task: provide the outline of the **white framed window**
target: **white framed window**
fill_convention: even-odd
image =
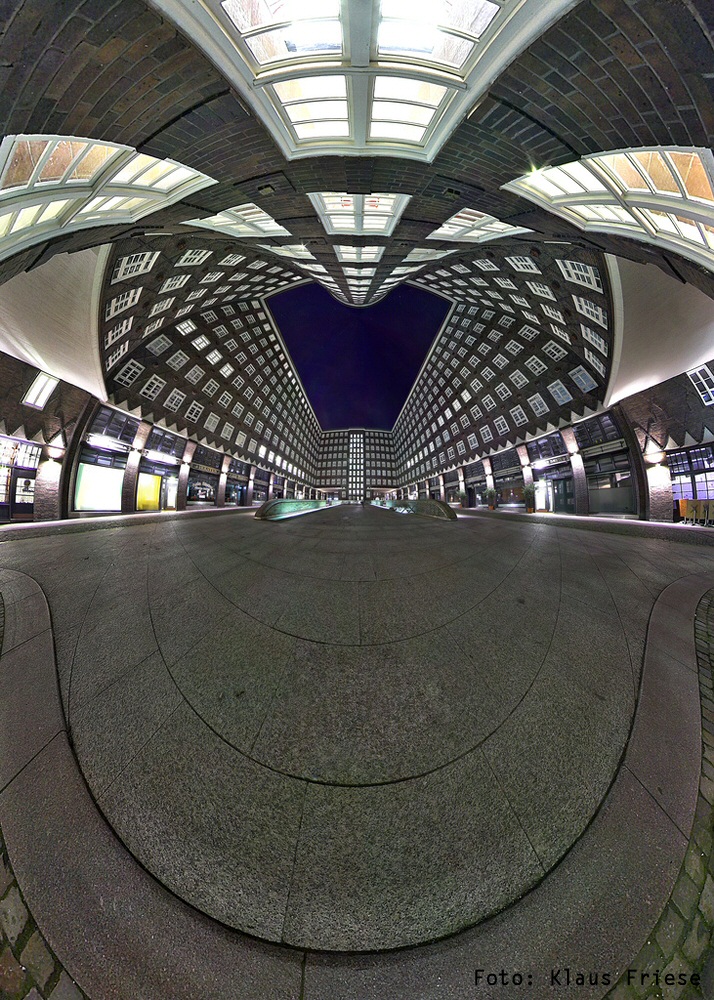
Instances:
[[[589,327],[581,323],[581,330],[583,339],[594,346],[599,352],[605,356],[608,356],[608,345],[604,338],[596,331]]]
[[[468,435],[467,441],[469,449],[473,451],[478,448],[478,441],[476,435],[472,433]]]
[[[159,252],[149,252],[140,252],[119,258],[115,266],[112,276],[111,283],[115,283],[119,281],[145,273],[151,270],[159,256]]]
[[[195,385],[200,381],[204,374],[204,370],[198,365],[194,365],[188,372],[185,377],[191,383]]]
[[[536,417],[541,416],[549,412],[549,408],[539,393],[536,393],[527,400]]]
[[[203,297],[206,293],[207,289],[203,288],[199,288],[192,291],[186,296],[186,302],[191,302],[199,299]]]
[[[543,373],[547,367],[540,359],[535,356],[531,356],[525,363],[525,365],[533,374],[537,376]]]
[[[503,369],[507,366],[509,362],[507,358],[503,354],[498,353],[493,357],[492,361],[499,369]]]
[[[558,404],[563,405],[572,400],[572,396],[571,394],[560,380],[556,380],[548,385],[547,388],[550,393]]]
[[[529,273],[540,274],[541,272],[534,260],[529,256],[509,256],[504,259],[514,270],[523,273]]]
[[[105,368],[107,372],[129,351],[129,342],[126,341],[109,354],[106,359]]]
[[[484,367],[481,373],[482,377],[487,381],[491,381],[495,376],[493,370],[489,367]]]
[[[161,335],[150,342],[147,346],[147,350],[156,356],[158,356],[167,350],[171,345],[171,341],[166,335]]]
[[[235,368],[230,364],[226,363],[219,369],[219,373],[224,379],[229,379],[233,372]]]
[[[577,311],[602,327],[607,328],[608,324],[607,311],[600,306],[588,299],[583,297],[573,295],[572,298]]]
[[[520,353],[523,348],[523,345],[516,341],[512,339],[505,345],[505,349],[514,356]]]
[[[597,384],[588,371],[583,366],[579,366],[568,373],[570,377],[582,392],[589,392],[597,388]]]
[[[197,266],[203,263],[212,255],[213,251],[202,249],[195,249],[193,250],[187,250],[177,262],[175,266]]]
[[[196,401],[192,401],[186,411],[185,416],[186,421],[194,422],[199,419],[204,410],[204,405]]]
[[[115,381],[126,386],[131,386],[137,379],[145,369],[145,366],[134,360],[129,360],[114,377]]]
[[[519,336],[520,336],[529,341],[531,341],[536,337],[537,337],[540,331],[536,328],[527,324],[523,325],[518,332]]]
[[[186,394],[175,388],[171,390],[163,404],[165,408],[175,412],[180,408],[186,398]]]
[[[178,319],[182,316],[192,311],[194,307],[190,304],[180,308],[175,311],[174,319]]]
[[[499,267],[492,261],[488,259],[480,259],[478,260],[474,259],[473,264],[477,266],[481,271],[499,271]]]
[[[151,400],[155,400],[166,385],[166,380],[156,375],[152,375],[140,390],[140,394],[146,398]]]
[[[507,420],[501,415],[494,418],[494,425],[497,431],[501,435],[506,435],[509,431],[509,426]]]
[[[549,286],[541,282],[537,282],[528,280],[526,283],[530,290],[535,294],[541,297],[552,300],[557,300],[555,295]]]
[[[209,344],[209,339],[205,335],[201,334],[191,342],[195,349],[199,351],[205,349]]]
[[[239,419],[242,417],[244,410],[244,406],[240,403],[236,403],[233,407],[231,411],[232,415]]]
[[[496,404],[494,399],[489,393],[482,398],[482,402],[485,408],[490,411],[496,408]]]
[[[499,383],[496,387],[495,391],[501,400],[504,400],[510,397],[512,394],[511,390],[503,383]]]
[[[217,381],[213,379],[209,379],[203,387],[203,391],[207,396],[211,397],[215,394],[219,387],[219,385]]]
[[[603,379],[606,378],[607,372],[606,366],[600,358],[593,352],[589,348],[585,347],[583,352],[586,359],[595,370],[601,375]]]
[[[216,349],[214,349],[206,354],[206,359],[210,364],[215,365],[221,360],[222,356],[221,352]]]
[[[554,341],[550,340],[543,347],[543,353],[555,361],[558,361],[567,355],[567,351]]]
[[[196,324],[191,320],[185,320],[176,324],[176,328],[181,335],[186,336],[194,332],[197,328]]]
[[[599,271],[596,267],[577,261],[556,259],[556,262],[565,279],[574,283],[585,286],[597,291],[602,292],[603,288]]]
[[[159,294],[164,294],[168,292],[177,290],[184,286],[189,279],[189,275],[178,275],[170,277],[164,281],[159,290]]]
[[[231,394],[227,392],[223,392],[219,397],[217,403],[220,407],[227,408],[229,407],[231,403],[233,398]]]
[[[132,316],[120,322],[105,334],[104,345],[106,349],[124,336],[129,333],[132,327],[134,317]]]
[[[213,283],[219,280],[223,277],[224,272],[217,271],[215,272],[208,272],[201,280],[201,284],[206,284]]]
[[[148,316],[152,317],[166,311],[171,308],[175,300],[174,296],[169,298],[156,301],[152,306]]]
[[[553,320],[557,323],[564,324],[565,320],[561,311],[545,303],[541,303],[541,309],[549,319]]]
[[[108,320],[129,308],[133,307],[139,300],[142,291],[142,287],[129,289],[112,298],[106,305],[105,310],[105,320]]]
[[[233,424],[229,423],[225,423],[220,436],[224,439],[230,439],[232,436],[235,428]]]
[[[528,384],[528,379],[520,370],[516,370],[508,376],[513,383],[516,388],[522,388]]]
[[[37,410],[43,410],[53,392],[59,383],[59,379],[43,371],[39,371],[29,388],[22,399],[23,404]]]
[[[511,416],[516,427],[522,426],[528,422],[528,419],[521,405],[517,405],[510,410]]]
[[[152,321],[146,327],[142,335],[142,339],[143,339],[149,336],[158,329],[162,327],[164,322],[164,318],[162,317]]]
[[[687,373],[691,382],[696,389],[703,403],[708,406],[714,404],[714,374],[707,363]]]
[[[177,372],[188,362],[189,358],[187,354],[180,350],[172,355],[167,361],[167,365]]]
[[[483,442],[487,443],[493,440],[493,434],[488,426],[483,426],[485,427],[480,428],[480,432]]]
[[[209,432],[213,432],[217,427],[220,420],[219,416],[214,413],[209,413],[209,414],[205,421],[204,426]]]
[[[569,345],[571,341],[570,335],[566,329],[557,325],[556,323],[551,324],[551,329],[554,335],[556,336],[565,343]]]

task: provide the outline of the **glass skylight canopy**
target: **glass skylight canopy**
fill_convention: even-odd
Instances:
[[[231,236],[242,237],[289,236],[289,231],[276,222],[272,217],[252,202],[223,211],[209,218],[191,220],[183,224],[196,226],[224,233]]]
[[[133,222],[216,182],[206,175],[172,160],[161,160],[138,152],[131,147],[76,137],[39,135],[5,136],[0,147],[0,260],[28,246],[64,233],[93,226]]]
[[[330,192],[308,194],[328,234],[342,234],[390,236],[398,222],[411,196],[385,193],[375,193],[367,195]]]
[[[714,157],[710,149],[685,147],[647,147],[592,155],[560,166],[542,169],[523,176],[503,187],[539,204],[584,230],[622,234],[661,246],[668,246],[711,269],[714,262]]]
[[[455,126],[507,63],[579,0],[415,0],[192,0],[150,0],[151,4],[197,43],[266,124],[287,158],[338,152],[342,155],[399,155],[431,161]]]
[[[515,227],[500,221],[494,217],[472,209],[464,208],[450,218],[426,238],[459,242],[480,243],[500,237],[509,236],[530,232],[530,230],[520,227]]]

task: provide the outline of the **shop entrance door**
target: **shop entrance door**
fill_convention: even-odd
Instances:
[[[566,478],[553,480],[554,502],[554,511],[557,513],[574,513],[575,509],[574,499],[573,484],[572,478]]]
[[[13,468],[11,478],[10,503],[10,519],[15,520],[32,520],[34,509],[34,496],[36,469]]]

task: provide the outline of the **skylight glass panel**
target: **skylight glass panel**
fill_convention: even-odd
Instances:
[[[327,232],[331,234],[350,233],[357,235],[373,232],[386,236],[391,235],[405,207],[410,199],[409,195],[378,193],[367,195],[360,195],[345,193],[325,192],[308,194]]]
[[[531,231],[520,227],[514,227],[491,216],[472,209],[464,208],[450,218],[437,229],[430,234],[426,239],[433,239],[468,242],[484,242],[498,237]]]
[[[711,252],[710,228],[714,220],[714,159],[709,149],[655,147],[625,150],[589,156],[575,162],[525,175],[504,187],[541,204],[584,229],[606,231],[626,228],[631,235],[644,241],[673,248],[711,268],[714,258]],[[566,176],[578,187],[563,182]]]
[[[314,256],[303,244],[295,245],[284,245],[280,246],[264,244],[259,244],[260,248],[267,250],[277,255],[290,258],[296,260],[315,260]]]
[[[344,262],[376,262],[380,261],[386,247],[376,246],[369,246],[361,247],[346,245],[335,245],[334,248],[339,261]]]
[[[242,36],[253,57],[259,65],[311,55],[335,54],[342,52],[342,32],[339,18],[340,10],[338,0],[310,0],[309,4],[296,0],[229,0],[223,0],[221,6],[233,25]]]
[[[0,259],[24,247],[50,238],[61,231],[71,231],[108,222],[132,222],[193,192],[215,182],[203,174],[170,161],[139,154],[130,147],[91,140],[52,136],[7,136],[0,146]],[[137,173],[144,175],[151,171],[173,176],[180,167],[182,179],[173,186],[165,186],[158,191],[150,182],[143,186],[124,173],[138,161]]]
[[[458,68],[464,65],[473,50],[475,40],[480,37],[500,10],[498,5],[488,0],[462,0],[455,2],[439,0],[382,0],[381,8],[382,18],[378,34],[378,48],[380,54],[386,53],[439,63]],[[455,28],[468,37],[450,33],[448,28]]]
[[[281,226],[269,215],[252,202],[219,213],[209,218],[192,220],[183,224],[197,226],[226,233],[233,236],[242,237],[273,235],[291,235],[288,230]]]

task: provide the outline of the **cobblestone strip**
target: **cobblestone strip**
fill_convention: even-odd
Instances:
[[[24,900],[11,868],[5,843],[0,829],[0,1000],[85,1000],[85,995],[72,980],[43,938]],[[4,603],[0,595],[0,649],[4,630]]]
[[[697,805],[688,848],[669,901],[640,953],[632,961],[629,968],[651,975],[645,985],[628,985],[626,972],[607,996],[613,1000],[645,1000],[651,998],[666,1000],[711,1000],[714,996],[711,971],[714,937],[714,853],[713,849],[714,811],[714,590],[710,590],[700,601],[695,616],[695,633],[702,712],[702,767]],[[691,986],[692,973],[700,974],[702,986]],[[675,985],[669,985],[664,981],[667,974],[674,974]],[[655,971],[660,969],[660,985],[653,981]]]

